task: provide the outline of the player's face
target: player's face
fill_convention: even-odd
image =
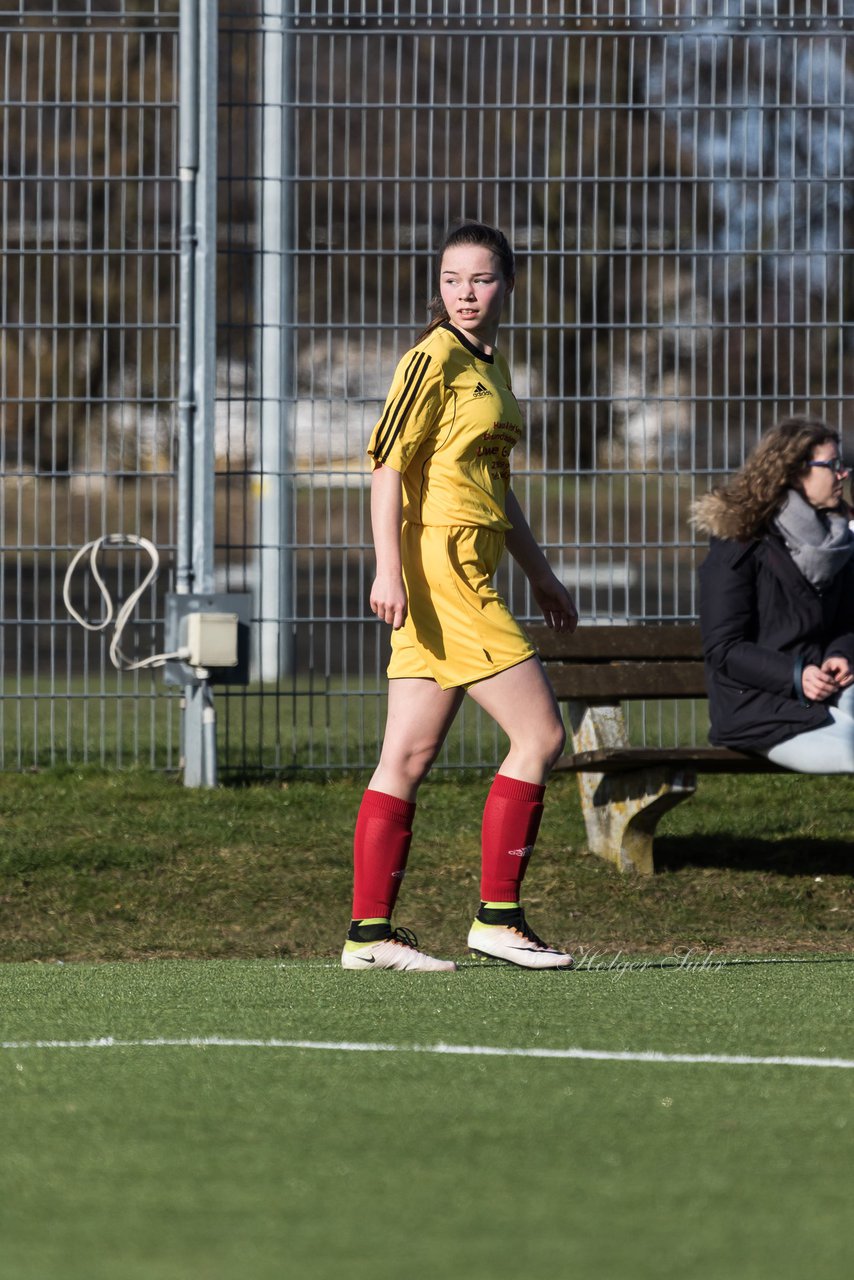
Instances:
[[[481,347],[490,348],[495,344],[505,298],[513,288],[513,279],[508,280],[503,273],[499,258],[490,250],[484,246],[462,245],[447,249],[442,259],[440,275],[440,292],[451,323]]]

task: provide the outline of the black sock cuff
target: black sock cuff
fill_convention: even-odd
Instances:
[[[348,941],[368,943],[385,940],[391,936],[392,932],[390,923],[384,922],[366,925],[359,920],[353,919],[348,930]]]
[[[493,925],[498,924],[512,927],[525,918],[521,905],[514,904],[505,908],[489,908],[482,901],[476,917],[481,923]]]

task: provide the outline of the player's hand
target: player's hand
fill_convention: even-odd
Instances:
[[[552,572],[541,581],[531,582],[532,592],[548,626],[558,631],[574,632],[578,624],[578,614],[572,598],[566,588]]]
[[[836,679],[831,673],[816,665],[812,664],[805,667],[802,674],[802,687],[804,695],[810,702],[818,702],[825,701],[839,691],[842,686],[838,684]],[[834,661],[832,658],[826,661]]]
[[[370,609],[382,621],[391,625],[395,631],[403,626],[408,611],[406,590],[402,577],[398,574],[382,574],[378,573],[374,581],[370,595]]]

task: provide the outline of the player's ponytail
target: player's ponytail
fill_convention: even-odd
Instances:
[[[416,345],[421,342],[425,338],[448,319],[448,314],[440,295],[436,295],[428,302],[428,311],[433,317],[430,322],[417,338]]]

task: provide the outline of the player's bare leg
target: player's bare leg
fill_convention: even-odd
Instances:
[[[570,969],[572,956],[543,942],[527,923],[520,899],[521,886],[535,842],[542,813],[546,777],[564,748],[565,731],[554,694],[538,659],[532,658],[468,688],[472,698],[494,718],[510,739],[510,748],[495,778],[484,808],[482,852],[481,905],[468,936],[468,944],[475,955],[504,961],[530,969]]]
[[[465,695],[462,689],[443,689],[432,679],[406,678],[389,680],[386,727],[380,760],[369,784],[370,788],[413,802],[419,786],[429,771],[442,745]]]
[[[441,747],[462,700],[462,690],[443,690],[434,680],[406,678],[389,681],[387,721],[380,761],[361,802],[354,844],[354,898],[351,925],[342,956],[342,967],[353,970],[392,968],[411,971],[448,971],[457,968],[453,962],[437,959],[419,950],[415,937],[406,930],[392,930],[391,917],[405,870],[411,838],[417,790]]]
[[[533,657],[508,669],[469,686],[467,691],[470,697],[496,721],[510,739],[510,749],[499,769],[502,774],[534,784],[544,784],[552,767],[563,751],[566,735],[557,702],[548,679],[538,658]]]

